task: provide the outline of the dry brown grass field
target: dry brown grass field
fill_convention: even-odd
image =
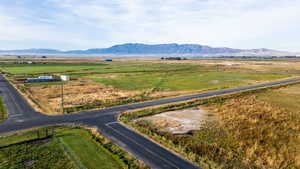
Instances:
[[[217,65],[226,67],[237,68],[255,71],[260,71],[264,72],[264,71],[285,72],[292,72],[299,73],[300,65],[300,60],[298,59],[276,59],[272,60],[264,59],[233,59],[194,59],[175,61],[177,60],[165,60],[149,59],[146,61],[155,63],[182,64],[203,65]]]
[[[143,99],[140,97],[146,96],[152,98],[157,98],[177,95],[181,92],[162,92],[140,91],[132,91],[122,90],[108,86],[103,85],[90,80],[76,80],[78,81],[71,82],[64,84],[63,88],[64,96],[64,109],[72,108],[85,105],[97,105],[97,108],[103,108],[108,106],[112,106],[116,103],[123,101],[125,102],[130,99],[138,101]],[[61,85],[47,85],[43,86],[36,86],[24,87],[27,89],[25,91],[27,96],[28,96],[35,101],[43,112],[51,115],[60,114],[62,113],[61,106]]]
[[[285,108],[263,99],[260,99],[260,95],[233,99],[221,104],[208,106],[207,109],[216,113],[220,118],[220,128],[224,128],[227,133],[236,140],[236,150],[234,151],[240,152],[245,162],[259,168],[300,168],[300,122],[299,111],[289,111],[289,107]]]
[[[216,118],[212,120],[204,120],[198,129],[193,128],[189,135],[174,135],[164,129],[175,126],[171,123],[164,122],[164,124],[170,124],[170,126],[157,124],[159,120],[149,117],[143,119],[152,121],[137,121],[136,123],[141,127],[163,137],[168,140],[172,141],[172,145],[190,155],[191,159],[197,162],[201,161],[207,164],[208,168],[237,168],[288,169],[300,169],[300,84],[276,89],[271,89],[253,94],[228,99],[223,102],[216,103],[212,103],[199,107],[199,113],[203,113],[203,109]],[[173,121],[171,116],[168,121]]]

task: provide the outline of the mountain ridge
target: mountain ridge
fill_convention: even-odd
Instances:
[[[0,50],[0,53],[22,53],[45,54],[138,54],[136,55],[143,54],[194,54],[215,55],[225,54],[253,53],[251,54],[267,53],[271,54],[274,53],[287,54],[292,52],[279,51],[270,49],[263,48],[255,49],[240,49],[224,47],[212,47],[204,45],[194,44],[179,44],[175,43],[161,44],[155,44],[131,43],[126,43],[124,44],[120,44],[116,45],[106,48],[94,48],[83,50],[69,50],[65,51],[53,49],[34,48],[30,49],[10,50]]]

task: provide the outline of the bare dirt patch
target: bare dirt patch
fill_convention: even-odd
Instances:
[[[172,111],[166,112],[159,114],[151,116],[138,119],[136,120],[146,120],[152,122],[163,130],[170,132],[174,134],[183,134],[188,132],[192,130],[198,130],[205,121],[211,121],[216,120],[216,116],[213,114],[205,110],[200,107],[194,107],[196,108],[191,108],[182,110]]]

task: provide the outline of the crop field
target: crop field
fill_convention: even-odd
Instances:
[[[84,60],[71,62],[70,60],[64,60],[52,62],[46,62],[35,64],[8,64],[7,62],[0,64],[0,69],[4,72],[8,73],[10,79],[27,97],[36,108],[45,113],[50,114],[58,114],[62,113],[60,106],[60,94],[61,86],[59,82],[41,83],[23,83],[27,77],[36,77],[42,75],[52,75],[57,76],[61,74],[67,74],[71,76],[71,81],[64,84],[65,102],[65,112],[74,112],[87,109],[99,108],[160,98],[200,92],[230,88],[259,83],[277,80],[294,76],[298,70],[288,71],[279,69],[275,61],[250,61],[246,62],[238,61],[231,61],[229,65],[228,60],[210,60],[202,61],[194,60],[192,61],[188,60],[181,63],[177,61],[173,62],[168,61],[164,62],[159,60],[147,60],[121,59],[111,62],[102,62],[95,59],[94,61],[88,60],[85,63]],[[268,62],[268,69],[250,69],[251,66],[265,65]],[[287,61],[285,63],[295,63]]]
[[[125,166],[124,162],[101,145],[97,144],[92,138],[90,134],[85,130],[77,128],[69,129],[71,128],[55,128],[56,136],[52,137],[45,137],[45,132],[41,128],[39,131],[39,139],[37,139],[37,130],[27,132],[23,134],[19,134],[14,136],[6,137],[0,139],[0,168],[9,168],[13,169],[26,168],[37,168],[35,169],[46,168],[75,169],[79,168],[94,169],[119,169]]]
[[[199,111],[204,110],[209,113],[209,118],[214,117],[213,120],[204,120],[198,129],[193,128],[193,130],[183,135],[175,135],[165,130],[165,128],[174,127],[174,124],[164,120],[164,126],[157,122],[162,119],[153,118],[158,115],[148,117],[143,120],[135,121],[135,125],[140,131],[144,131],[151,137],[157,141],[164,143],[175,151],[185,153],[187,158],[206,168],[270,168],[274,169],[287,168],[295,169],[300,167],[300,114],[299,110],[300,102],[300,85],[298,84],[276,89],[271,89],[228,99],[220,102],[206,104],[199,106]],[[180,111],[178,109],[176,118],[181,119],[178,116]],[[174,115],[166,119],[173,119]],[[183,119],[188,117],[184,115]],[[192,119],[197,117],[190,117]]]
[[[106,65],[104,64],[43,64],[35,64],[29,65],[23,64],[14,64],[10,65],[7,65],[2,69],[12,74],[40,74],[47,73],[45,74],[52,73],[68,72],[72,72],[76,71],[77,72],[82,71],[86,71],[96,69],[100,67]]]

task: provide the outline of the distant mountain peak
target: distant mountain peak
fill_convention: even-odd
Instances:
[[[175,43],[159,44],[155,44],[133,43],[127,43],[123,44],[120,44],[112,46],[108,48],[95,48],[84,50],[76,50],[64,51],[52,49],[48,49],[36,48],[20,50],[0,50],[0,53],[16,53],[51,54],[133,54],[137,55],[144,54],[188,54],[209,55],[222,55],[220,54],[226,55],[244,53],[250,54],[271,53],[282,53],[282,52],[274,50],[264,48],[254,49],[237,49],[225,47],[212,47],[204,45],[194,44],[179,44]]]

